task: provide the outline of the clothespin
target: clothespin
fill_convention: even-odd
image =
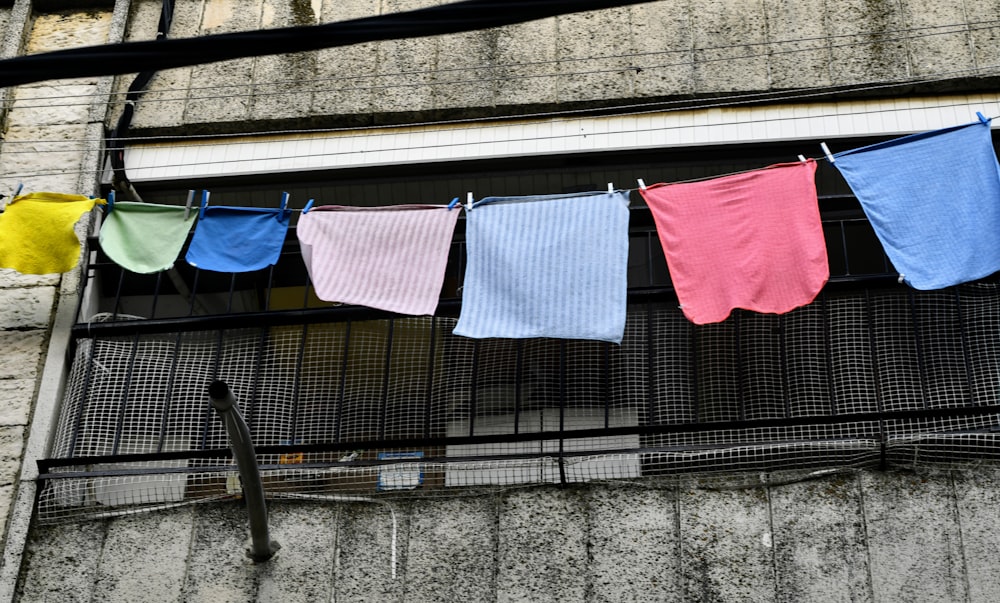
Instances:
[[[905,274],[900,273],[898,277],[897,282],[899,284],[903,284],[905,279]]]
[[[977,112],[976,114],[980,121],[985,125],[989,125],[990,123],[990,119],[984,116],[981,112]]]
[[[835,159],[829,148],[825,142],[821,142],[820,145],[827,159],[831,164],[835,163]]]
[[[20,195],[23,189],[23,183],[19,182],[16,188],[12,197],[16,197]]]
[[[639,178],[641,179],[637,179],[637,182],[641,190],[646,190],[646,185],[643,179]]]
[[[310,198],[307,202],[302,210],[302,214],[308,213],[309,210],[312,209],[314,203],[314,199]]]
[[[288,204],[290,196],[289,192],[282,192],[282,194],[280,206],[280,210],[284,213],[287,209]]]
[[[799,156],[798,154],[798,159],[799,161],[804,163],[807,161],[805,157],[805,156],[800,154]]]
[[[468,191],[467,196],[466,211],[471,211],[473,204],[474,200],[473,193]]]
[[[107,204],[105,208],[106,213],[109,214],[114,210],[115,198],[115,192],[112,188],[109,192],[107,196]]]
[[[459,204],[460,197],[454,197],[450,203],[448,204],[447,209],[450,211]]]
[[[190,217],[190,213],[195,193],[195,190],[192,189],[188,191],[188,195],[186,201],[185,208],[184,221],[188,220]]]
[[[208,190],[203,190],[201,204],[199,214],[199,219],[204,219],[205,210],[208,205],[209,201],[210,193]]]
[[[614,189],[613,182],[609,182],[608,185],[608,192],[609,194],[613,194],[614,193]]]

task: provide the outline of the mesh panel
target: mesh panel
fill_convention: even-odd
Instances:
[[[83,514],[188,503],[240,495],[234,466],[213,451],[229,445],[222,422],[208,404],[206,386],[215,379],[225,379],[239,402],[256,446],[284,447],[260,456],[269,495],[443,495],[461,488],[682,475],[862,466],[878,463],[970,462],[997,456],[994,412],[1000,387],[1000,303],[995,284],[978,283],[946,291],[920,292],[899,290],[825,294],[812,304],[779,317],[738,311],[724,323],[694,327],[672,304],[644,304],[630,308],[623,344],[543,339],[473,340],[453,336],[454,318],[422,317],[141,336],[89,338],[79,340],[53,448],[54,459],[175,452],[169,459],[150,457],[64,465],[46,478],[42,499],[44,517],[63,518]]]

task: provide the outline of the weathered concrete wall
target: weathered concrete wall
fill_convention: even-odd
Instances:
[[[155,79],[133,122],[136,129],[164,130],[184,125],[202,131],[263,128],[278,121],[289,127],[359,124],[516,113],[546,109],[723,94],[763,92],[830,86],[851,86],[917,77],[956,79],[993,71],[1000,62],[999,30],[992,21],[1000,2],[970,3],[966,0],[665,0],[655,3],[563,16],[481,32],[374,43],[296,55],[250,58],[163,72]],[[415,9],[441,3],[433,0],[192,0],[177,4],[172,36],[180,37],[329,22]],[[136,1],[128,35],[134,39],[152,39],[158,18],[159,0]]]
[[[34,490],[31,481],[21,481],[31,419],[38,404],[50,405],[41,415],[39,432],[44,436],[62,382],[63,366],[62,351],[52,346],[57,307],[74,308],[80,283],[79,270],[62,275],[22,275],[7,269],[0,269],[0,416],[0,520],[3,526],[4,559],[0,571],[0,593],[12,591],[25,535],[26,514],[30,515]],[[110,77],[45,82],[2,91],[5,109],[0,157],[0,194],[9,195],[22,183],[25,191],[55,191],[92,195],[97,193],[97,172],[107,97],[112,82]],[[0,10],[0,22],[4,23],[3,56],[49,51],[107,42],[113,29],[113,10],[91,10],[57,13],[34,14],[30,1],[18,0],[12,7]],[[92,216],[87,216],[78,224],[77,231],[81,238],[91,228]],[[42,436],[34,445],[41,450],[47,443]],[[18,507],[21,524],[14,528]]]
[[[701,601],[986,602],[1000,600],[1000,575],[994,570],[1000,549],[999,468],[983,467],[967,472],[894,473],[861,472],[748,487],[723,481],[701,484],[594,485],[562,489],[547,487],[513,490],[497,495],[391,503],[397,520],[396,575],[392,573],[392,517],[386,505],[359,503],[284,503],[271,505],[272,535],[283,547],[272,561],[255,565],[244,556],[248,533],[244,511],[238,503],[221,503],[106,521],[35,528],[19,593],[20,601],[182,601],[186,602],[461,601]]]

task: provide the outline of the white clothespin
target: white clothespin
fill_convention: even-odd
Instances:
[[[835,159],[829,148],[825,142],[821,142],[820,145],[826,157],[831,164],[835,163]]]
[[[805,156],[800,154],[799,156],[798,154],[798,160],[803,163],[807,161],[806,160]]]
[[[467,196],[466,211],[471,211],[474,200],[473,193],[468,191]]]
[[[613,194],[614,193],[614,189],[613,182],[609,182],[608,185],[608,192],[609,194]]]
[[[637,182],[641,190],[646,190],[646,185],[643,179],[639,178],[641,179],[637,179]]]
[[[900,273],[897,280],[898,284],[903,284],[905,279],[905,274]]]
[[[186,200],[185,209],[184,220],[188,220],[190,217],[190,213],[195,193],[195,190],[192,189],[188,191],[188,195]]]

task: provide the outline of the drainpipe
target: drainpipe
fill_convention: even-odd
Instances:
[[[281,546],[269,537],[268,522],[263,487],[258,464],[251,440],[249,430],[239,410],[236,399],[226,383],[222,381],[215,381],[209,386],[208,391],[212,406],[216,409],[223,420],[230,440],[232,452],[238,468],[242,484],[243,493],[248,513],[252,544],[246,553],[255,563],[269,560]]]

